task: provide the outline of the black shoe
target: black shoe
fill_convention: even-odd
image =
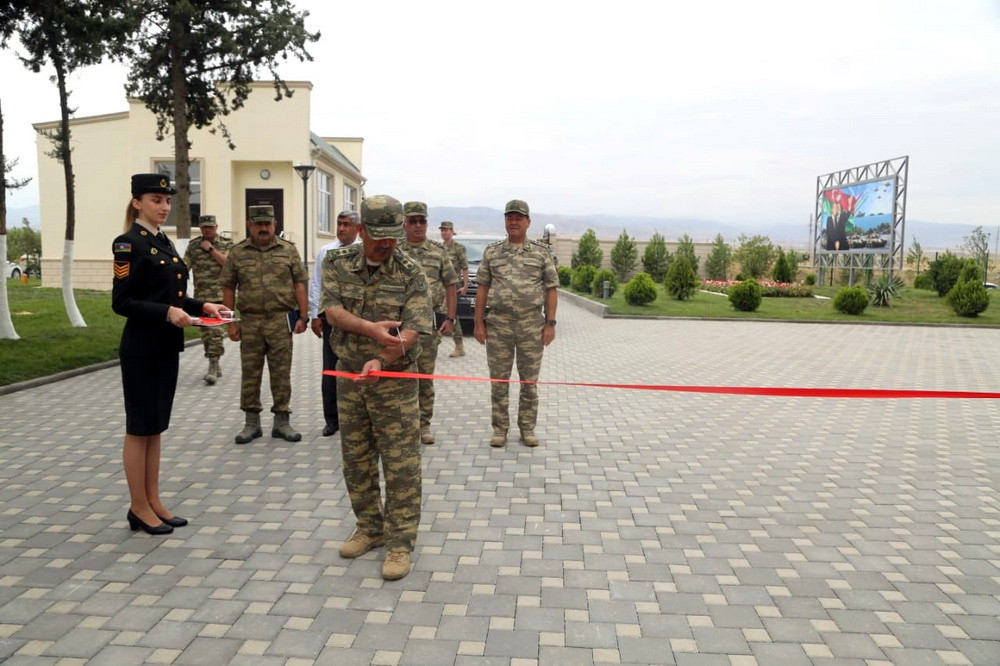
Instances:
[[[326,437],[334,435],[339,429],[339,424],[335,423],[327,423],[322,432],[322,436]]]
[[[165,524],[169,525],[174,528],[178,527],[182,527],[187,525],[189,521],[186,519],[176,516],[169,518],[164,518],[156,514]]]
[[[152,526],[145,523],[133,513],[130,509],[127,513],[127,520],[130,527],[131,531],[137,531],[140,529],[149,534],[154,535],[163,535],[173,533],[173,527],[164,522],[159,525]]]

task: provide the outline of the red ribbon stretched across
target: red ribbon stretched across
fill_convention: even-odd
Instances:
[[[551,381],[536,381],[537,385],[571,386],[694,393],[791,397],[856,398],[885,399],[1000,399],[1000,392],[953,391],[939,390],[824,388],[801,387],[750,387],[726,386],[657,385]],[[384,371],[374,371],[369,374],[374,377],[511,383],[533,383],[524,380],[430,374]],[[323,374],[356,379],[360,374],[327,369]]]

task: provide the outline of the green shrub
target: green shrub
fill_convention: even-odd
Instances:
[[[607,280],[610,284],[610,290],[609,297],[617,291],[618,287],[618,282],[614,272],[608,269],[604,269],[597,272],[594,277],[591,284],[591,293],[599,298],[603,298],[603,282]]]
[[[836,310],[842,313],[852,315],[858,315],[862,314],[869,304],[869,297],[867,292],[862,286],[856,286],[852,287],[845,287],[838,290],[833,300],[833,304]]]
[[[784,283],[790,283],[794,281],[794,272],[791,266],[786,255],[779,246],[777,250],[777,257],[772,269],[772,278],[775,282]]]
[[[979,279],[977,267],[975,279],[961,280],[948,292],[945,298],[947,303],[957,315],[965,317],[974,317],[986,310],[989,305],[990,297],[985,287]]]
[[[762,301],[762,287],[753,279],[749,279],[732,286],[729,289],[729,300],[735,309],[747,312],[752,312],[758,309]]]
[[[591,293],[591,285],[595,274],[597,273],[597,269],[593,266],[588,264],[582,264],[575,269],[571,284],[573,290],[582,293]]]
[[[869,285],[867,290],[870,303],[875,306],[882,307],[890,306],[892,300],[898,296],[903,284],[902,279],[897,276],[895,276],[890,279],[888,275],[883,274]]]
[[[934,290],[934,283],[930,276],[926,273],[921,273],[915,277],[913,284],[914,289],[918,289],[932,291]]]
[[[649,304],[656,300],[657,296],[656,286],[651,277],[648,273],[643,272],[638,274],[625,285],[623,292],[624,298],[629,305],[635,305],[640,306]]]
[[[682,254],[678,253],[667,272],[664,285],[668,293],[678,300],[685,300],[694,295],[700,283],[698,276],[688,257]]]
[[[962,259],[947,251],[930,263],[926,274],[929,276],[939,296],[944,297],[958,281],[960,273],[965,264],[963,259]]]
[[[567,266],[559,266],[557,270],[560,287],[570,287],[573,276],[573,270]]]
[[[806,274],[804,282],[806,286],[814,286],[816,283],[816,274]]]

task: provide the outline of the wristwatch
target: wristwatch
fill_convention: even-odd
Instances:
[[[549,319],[545,321],[545,324],[551,326],[555,326],[557,322],[555,319]]]

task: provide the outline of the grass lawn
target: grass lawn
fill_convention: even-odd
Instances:
[[[75,290],[76,301],[87,327],[75,328],[70,326],[65,310],[60,289],[40,287],[40,279],[35,278],[24,284],[17,280],[7,280],[8,296],[14,327],[21,340],[0,340],[0,386],[26,380],[117,358],[117,348],[125,319],[111,311],[111,291]],[[185,331],[187,337],[198,337],[198,330],[192,327]]]
[[[882,308],[869,306],[861,316],[844,315],[833,308],[832,299],[839,287],[815,287],[814,293],[831,299],[767,297],[756,312],[741,312],[732,307],[727,296],[698,291],[690,300],[680,301],[670,298],[661,285],[657,285],[658,298],[648,306],[631,306],[626,303],[622,294],[623,284],[607,303],[611,314],[663,317],[727,318],[738,319],[781,319],[807,321],[884,322],[947,324],[970,326],[1000,326],[1000,290],[990,290],[991,306],[977,317],[960,317],[934,292],[905,287],[891,307]],[[605,301],[591,297],[598,302]]]

